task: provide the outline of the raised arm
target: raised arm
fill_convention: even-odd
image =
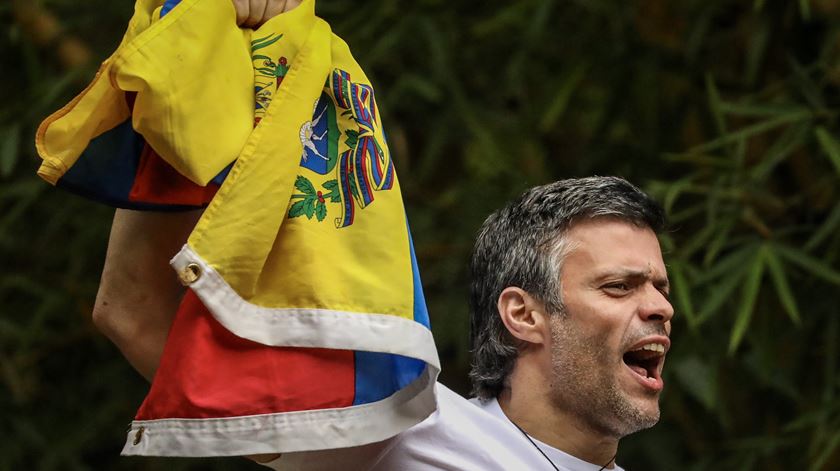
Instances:
[[[168,331],[185,289],[180,283],[174,271],[169,265],[169,260],[183,246],[202,211],[177,212],[173,213],[143,212],[117,209],[114,217],[102,275],[93,313],[93,319],[96,326],[115,343],[134,368],[150,382],[159,364]]]

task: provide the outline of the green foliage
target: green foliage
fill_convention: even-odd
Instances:
[[[619,460],[628,469],[830,470],[840,468],[840,320],[836,315],[840,278],[840,67],[840,6],[829,0],[783,2],[778,0],[590,1],[445,2],[441,0],[347,2],[319,0],[318,11],[352,47],[373,83],[406,202],[437,343],[444,363],[443,381],[465,393],[467,364],[466,264],[474,233],[485,216],[523,188],[561,178],[594,174],[619,174],[645,187],[665,205],[673,229],[662,236],[677,309],[660,425],[622,441]],[[125,428],[147,388],[89,322],[107,236],[110,210],[57,191],[33,176],[37,161],[32,144],[38,121],[68,101],[91,76],[93,69],[63,71],[54,50],[34,45],[13,20],[11,5],[0,6],[3,21],[0,131],[0,438],[0,469],[93,469],[247,468],[245,461],[117,459]],[[100,60],[115,47],[131,9],[125,2],[48,0],[40,2],[61,18],[65,32],[79,36]],[[298,188],[304,195],[291,209],[322,219],[314,188]]]

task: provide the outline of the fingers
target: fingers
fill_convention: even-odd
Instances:
[[[265,10],[265,16],[264,20],[266,21],[272,18],[277,15],[282,13],[286,11],[286,4],[289,3],[287,0],[275,0],[273,1],[269,0]]]
[[[267,0],[249,0],[249,10],[247,19],[239,26],[251,28],[255,28],[262,24],[265,20],[265,13],[268,2]]]
[[[248,18],[250,9],[249,4],[250,0],[232,0],[235,9],[236,15],[236,23],[241,26]]]
[[[236,13],[236,17],[237,25],[249,28],[256,28],[272,18],[280,14],[291,10],[299,5],[303,0],[232,0]]]

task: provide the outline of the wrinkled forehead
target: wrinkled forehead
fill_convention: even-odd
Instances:
[[[577,269],[592,272],[612,271],[621,270],[631,274],[653,278],[666,278],[667,274],[657,236],[650,228],[637,226],[631,222],[613,218],[596,218],[575,222],[565,234],[569,249],[564,265],[573,264]]]

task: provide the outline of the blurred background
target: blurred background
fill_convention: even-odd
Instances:
[[[488,213],[527,187],[566,177],[613,174],[624,176],[654,195],[667,208],[672,229],[662,237],[677,309],[660,425],[622,441],[618,461],[629,470],[840,470],[840,144],[840,0],[756,1],[714,0],[568,0],[468,1],[318,0],[317,11],[350,46],[374,84],[402,184],[436,339],[444,366],[441,380],[462,393],[468,392],[467,258],[475,231]],[[13,0],[0,3],[0,321],[0,469],[50,470],[263,469],[239,459],[180,459],[118,458],[126,428],[148,387],[89,320],[114,210],[55,189],[34,176],[38,163],[33,143],[37,123],[80,91],[120,39],[133,7],[129,0]]]

